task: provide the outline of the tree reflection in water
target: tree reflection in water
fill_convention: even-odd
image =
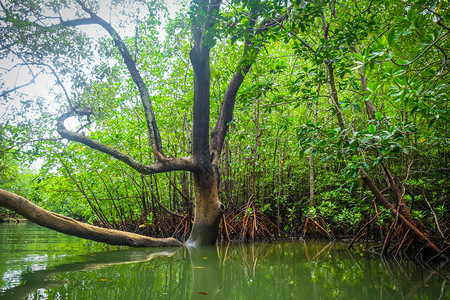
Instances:
[[[1,294],[1,298],[20,299],[56,298],[95,299],[313,299],[409,299],[417,297],[425,299],[445,299],[449,291],[448,285],[449,277],[448,266],[425,266],[408,261],[382,260],[372,254],[367,254],[363,246],[359,246],[357,251],[347,251],[345,244],[313,241],[298,241],[275,243],[233,244],[197,249],[130,249],[100,252],[79,257],[79,262],[63,264],[44,270],[22,273],[22,285],[8,289]]]

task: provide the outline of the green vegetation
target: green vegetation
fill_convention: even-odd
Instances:
[[[352,236],[389,241],[379,251],[395,253],[412,245],[417,236],[395,216],[397,211],[442,249],[449,243],[450,137],[448,132],[449,106],[449,67],[448,56],[450,28],[448,2],[443,0],[385,1],[292,1],[261,1],[227,1],[205,31],[202,43],[210,48],[210,113],[208,136],[220,121],[230,82],[239,74],[246,77],[238,90],[227,136],[216,157],[214,146],[210,148],[220,172],[219,197],[227,209],[221,220],[220,239],[251,239],[309,235],[335,237]],[[29,68],[30,76],[44,70],[56,82],[51,99],[28,99],[10,124],[22,128],[12,135],[3,133],[9,125],[2,127],[0,187],[25,196],[44,208],[94,224],[155,236],[173,236],[185,240],[189,235],[194,214],[194,175],[187,170],[168,173],[144,174],[107,154],[95,150],[87,144],[62,139],[56,132],[58,117],[70,110],[71,130],[113,148],[146,165],[154,164],[154,146],[168,157],[185,157],[193,154],[195,114],[193,104],[196,89],[189,53],[196,42],[191,34],[200,23],[195,3],[169,16],[167,9],[158,1],[147,3],[149,12],[137,14],[133,8],[112,24],[119,31],[148,90],[161,137],[162,148],[155,144],[135,82],[112,38],[104,36],[93,39],[75,27],[51,25],[70,18],[63,15],[61,20],[48,18],[65,7],[84,12],[73,2],[5,1],[0,12],[2,36],[10,36],[0,43],[1,58],[15,57],[17,64]],[[19,172],[18,165],[36,160],[44,163],[33,175]],[[11,101],[13,93],[6,83],[1,101]],[[383,195],[396,211],[383,204]],[[3,145],[14,139],[12,148]],[[105,8],[92,5],[94,12]],[[38,14],[47,27],[40,25]]]
[[[31,199],[35,200],[33,192],[35,185],[33,182],[35,175],[31,172],[22,166],[18,159],[18,153],[17,148],[12,140],[18,135],[18,128],[7,124],[0,126],[0,187],[7,190]],[[7,216],[16,216],[13,211],[10,211],[0,207],[0,218]]]

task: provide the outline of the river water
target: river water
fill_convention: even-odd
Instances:
[[[347,251],[347,244],[309,241],[242,244],[234,243],[192,251],[170,248],[138,249],[105,245],[61,234],[28,222],[17,224],[0,224],[0,299],[208,299],[397,299],[450,299],[450,274],[448,266],[442,268],[438,265],[426,266],[410,261],[383,260],[367,252],[363,245],[357,245],[353,251]]]

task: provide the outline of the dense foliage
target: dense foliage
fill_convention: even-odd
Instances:
[[[305,234],[353,235],[376,215],[376,220],[364,229],[368,237],[384,237],[395,219],[374,201],[372,193],[361,180],[361,169],[368,173],[381,191],[388,186],[384,173],[387,165],[395,178],[413,218],[426,233],[446,244],[449,236],[449,203],[450,138],[448,132],[449,106],[449,11],[444,0],[390,1],[324,1],[293,1],[287,8],[284,1],[232,1],[226,5],[210,33],[215,44],[211,53],[211,125],[218,114],[226,85],[235,71],[255,10],[261,18],[273,19],[286,13],[289,17],[285,21],[253,41],[254,47],[249,59],[254,63],[238,94],[233,118],[219,165],[221,175],[221,200],[228,209],[222,220],[222,238],[244,239]],[[57,114],[72,106],[88,108],[94,113],[88,117],[71,118],[71,125],[87,136],[118,149],[144,163],[151,162],[151,152],[142,109],[135,88],[118,52],[109,38],[101,37],[96,40],[72,28],[55,27],[53,33],[29,24],[39,17],[22,1],[0,11],[2,30],[12,36],[0,44],[5,59],[17,54],[34,75],[38,67],[56,76],[55,96],[50,99],[30,99],[12,123],[23,129],[8,135],[2,131],[0,182],[3,189],[6,180],[26,183],[28,189],[33,191],[31,199],[50,210],[96,224],[154,235],[174,235],[184,238],[190,230],[193,204],[193,178],[187,171],[144,176],[117,160],[77,143],[59,139],[55,131]],[[190,44],[188,7],[170,15],[160,3],[148,3],[150,11],[143,19],[125,18],[123,27],[124,39],[149,87],[166,154],[181,156],[191,154],[193,77],[189,59]],[[18,172],[19,165],[27,167],[37,158],[41,165],[29,182],[29,172]],[[24,52],[21,39],[31,35],[36,42],[34,53]],[[40,11],[45,20],[46,11],[70,4],[53,3]],[[13,94],[4,92],[1,101],[11,101]],[[15,21],[16,15],[29,16],[28,21]],[[3,136],[15,145],[6,150]],[[64,93],[69,93],[76,103],[67,103]],[[24,119],[33,118],[32,124],[25,124]],[[393,195],[386,191],[385,196],[394,200]],[[71,86],[63,92],[60,86]]]

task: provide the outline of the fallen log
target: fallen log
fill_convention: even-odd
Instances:
[[[0,206],[14,211],[31,221],[41,226],[69,235],[113,245],[124,245],[134,247],[178,247],[183,246],[183,243],[173,238],[153,238],[133,233],[103,228],[80,222],[68,217],[43,209],[30,201],[20,196],[2,189],[0,189]]]

